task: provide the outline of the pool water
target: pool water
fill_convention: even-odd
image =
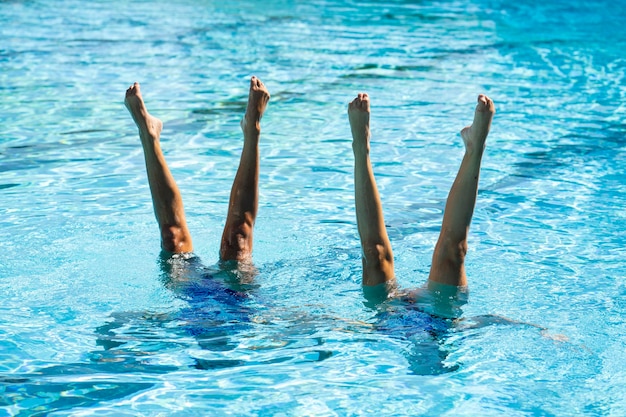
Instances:
[[[552,0],[515,3],[501,0],[356,2],[347,0],[280,1],[75,1],[8,0],[0,3],[0,415],[102,415],[433,416],[626,415],[626,179],[626,59],[625,2]],[[355,221],[350,133],[346,113],[347,103],[361,90],[372,96],[372,157],[395,255],[398,283],[405,289],[424,285],[446,197],[463,153],[459,130],[470,122],[477,94],[487,93],[498,107],[485,154],[467,261],[470,292],[461,327],[423,314],[415,306],[396,300],[376,306],[366,302],[360,286],[360,249]],[[254,265],[242,271],[218,263],[219,241],[242,141],[238,123],[245,109],[249,76],[262,78],[273,96],[263,122],[259,213],[255,233]],[[162,146],[182,193],[198,261],[162,260],[138,134],[122,102],[126,87],[138,80],[149,110],[164,121]],[[177,273],[190,279],[180,284]]]

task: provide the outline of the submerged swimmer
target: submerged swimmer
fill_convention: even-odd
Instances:
[[[376,328],[391,335],[414,341],[412,350],[408,356],[410,367],[416,374],[436,374],[455,370],[456,366],[445,363],[446,349],[441,346],[450,327],[471,327],[498,321],[490,317],[484,317],[462,326],[455,320],[459,315],[458,308],[464,301],[467,285],[465,266],[468,233],[476,201],[481,162],[495,109],[493,101],[485,95],[479,95],[472,125],[462,129],[461,135],[465,144],[465,154],[448,196],[439,238],[434,249],[431,267],[426,288],[401,292],[396,287],[393,252],[385,226],[382,206],[370,159],[370,97],[365,93],[361,93],[348,105],[348,114],[353,140],[352,145],[355,159],[354,178],[357,225],[362,249],[362,283],[365,296],[376,303],[387,300],[378,310]]]
[[[142,97],[139,84],[135,83],[126,91],[125,104],[137,126],[144,154],[146,170],[156,218],[160,232],[162,253],[161,262],[166,286],[195,304],[208,302],[208,294],[225,305],[232,304],[246,295],[231,290],[227,284],[222,287],[219,283],[204,278],[216,271],[209,271],[202,267],[193,254],[192,238],[186,222],[183,203],[180,191],[170,171],[160,146],[160,139],[163,123],[148,112]],[[264,84],[257,78],[252,76],[250,83],[246,112],[241,121],[244,141],[238,169],[233,182],[225,225],[222,235],[219,254],[221,261],[237,261],[236,279],[243,273],[243,282],[247,281],[244,275],[253,270],[250,263],[253,245],[253,230],[258,206],[259,156],[260,122],[271,96]],[[236,286],[241,282],[230,282]]]
[[[225,261],[247,261],[251,258],[253,242],[253,230],[258,207],[259,151],[258,145],[261,131],[260,122],[271,96],[262,81],[253,76],[250,81],[249,95],[246,112],[241,122],[244,140],[239,166],[232,186],[227,216],[220,247],[220,260]],[[166,162],[160,146],[161,120],[149,114],[142,97],[139,84],[135,83],[126,91],[125,104],[138,128],[144,154],[147,173],[155,213],[161,236],[161,248],[167,254],[191,253],[193,249],[192,239],[186,223],[182,198],[179,190]]]
[[[465,267],[465,259],[468,248],[468,233],[476,202],[481,164],[495,109],[494,101],[482,94],[478,96],[472,124],[462,129],[460,133],[466,150],[448,196],[439,237],[435,246],[426,288],[400,292],[396,287],[392,247],[385,228],[381,201],[376,184],[370,159],[370,97],[365,93],[361,93],[347,106],[353,141],[352,145],[355,158],[355,198],[357,223],[363,255],[363,288],[366,296],[377,298],[398,295],[400,299],[421,308],[430,303],[435,315],[450,319],[458,317],[458,308],[462,304],[467,293],[467,279]],[[545,332],[545,328],[534,324],[517,322],[500,316],[489,315],[471,318],[472,325],[464,324],[464,328],[490,324],[523,324],[538,328]],[[564,340],[564,335],[543,334],[557,340]]]
[[[139,84],[135,83],[126,90],[125,104],[137,127],[144,153],[146,170],[156,218],[160,233],[162,254],[160,262],[164,275],[165,286],[187,301],[190,307],[169,315],[166,321],[173,321],[197,339],[202,347],[221,350],[228,346],[227,339],[220,332],[230,335],[236,333],[234,323],[246,323],[250,321],[250,313],[245,306],[246,293],[234,290],[230,287],[241,288],[255,272],[251,264],[253,242],[253,231],[258,207],[259,157],[260,123],[270,97],[268,90],[260,80],[253,76],[250,81],[247,108],[241,123],[244,141],[237,172],[232,185],[226,221],[222,235],[219,254],[220,261],[236,261],[236,271],[222,269],[215,271],[204,268],[193,254],[192,238],[186,222],[181,193],[170,171],[160,146],[160,136],[163,124],[159,119],[149,113],[143,100]],[[108,325],[114,327],[123,326],[123,319],[120,324]]]

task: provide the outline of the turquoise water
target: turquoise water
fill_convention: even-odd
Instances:
[[[278,415],[621,416],[626,414],[626,249],[626,123],[626,34],[624,2],[527,1],[516,5],[500,0],[433,2],[272,1],[264,2],[161,1],[128,3],[115,0],[87,2],[2,1],[0,10],[0,415]],[[346,114],[347,103],[360,90],[372,96],[372,157],[395,255],[398,281],[405,288],[425,283],[447,193],[463,152],[458,130],[470,121],[477,93],[487,93],[498,107],[484,162],[467,263],[471,294],[462,314],[471,324],[479,316],[496,315],[546,328],[547,332],[527,324],[487,326],[430,333],[393,326],[402,305],[378,306],[392,316],[384,330],[377,309],[366,304],[360,286],[360,253],[354,213],[350,135]],[[263,122],[259,218],[255,234],[254,271],[243,272],[235,293],[221,291],[239,277],[229,270],[179,289],[160,265],[158,239],[137,132],[122,102],[126,87],[139,80],[149,109],[166,123],[161,142],[183,195],[196,251],[206,268],[214,268],[231,184],[242,143],[238,123],[245,108],[247,80],[253,73],[265,82],[273,96]]]

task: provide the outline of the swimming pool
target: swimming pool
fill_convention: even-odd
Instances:
[[[516,5],[496,0],[465,2],[242,1],[241,2],[3,1],[0,9],[0,415],[494,415],[626,415],[626,267],[624,243],[626,236],[626,115],[625,4],[618,2],[529,1]],[[445,199],[463,150],[458,130],[470,121],[476,95],[484,91],[498,106],[484,160],[479,196],[472,226],[467,266],[471,294],[462,317],[497,315],[547,328],[550,335],[564,334],[568,341],[557,341],[530,325],[495,325],[448,332],[440,337],[377,329],[380,312],[365,303],[360,287],[360,257],[352,189],[352,157],[346,106],[359,90],[372,96],[372,157],[395,255],[398,280],[402,287],[418,287],[425,281]],[[273,95],[263,123],[259,217],[255,231],[254,278],[224,300],[190,298],[169,283],[161,265],[157,235],[137,132],[123,104],[124,90],[138,80],[150,111],[165,122],[162,144],[183,195],[197,254],[208,269],[215,265],[229,193],[241,144],[238,122],[244,110],[249,75],[261,77]],[[229,286],[236,272],[224,270],[211,285]]]

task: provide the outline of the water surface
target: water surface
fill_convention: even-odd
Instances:
[[[52,2],[0,1],[0,415],[437,415],[624,415],[626,376],[625,195],[626,33],[622,29],[626,8],[621,2],[532,1],[515,5],[505,1],[452,2],[252,1]],[[396,305],[368,306],[360,289],[360,252],[354,214],[351,146],[345,107],[359,90],[372,96],[372,157],[394,250],[399,285],[408,288],[421,286],[426,279],[446,197],[463,152],[458,130],[470,122],[477,93],[487,93],[498,106],[484,161],[479,197],[472,226],[467,266],[471,291],[462,318],[499,315],[567,336],[563,343],[530,325],[497,325],[432,334],[380,330],[380,311]],[[255,230],[254,280],[232,290],[236,272],[223,271],[183,289],[172,286],[163,270],[141,150],[135,128],[122,103],[125,88],[139,81],[150,111],[165,122],[161,143],[183,194],[196,252],[205,268],[214,268],[230,189],[241,146],[239,121],[245,109],[249,76],[261,77],[273,95],[263,122],[259,218]]]

